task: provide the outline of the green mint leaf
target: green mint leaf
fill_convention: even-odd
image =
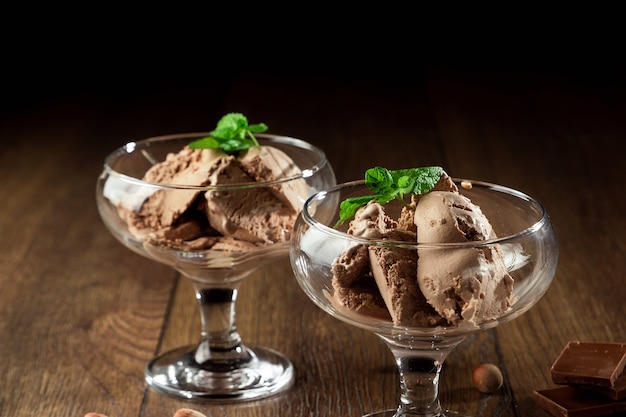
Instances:
[[[426,167],[420,168],[415,170],[415,181],[411,194],[423,194],[429,192],[437,183],[440,179],[443,172],[442,168],[438,166],[432,166],[430,167]]]
[[[365,174],[365,181],[371,191],[377,194],[384,194],[389,192],[393,187],[394,180],[391,173],[388,169],[378,166],[367,170]]]
[[[254,145],[248,141],[244,141],[237,139],[231,139],[229,140],[225,140],[220,143],[220,148],[228,153],[233,153],[237,151],[244,150],[249,148]]]
[[[221,149],[228,153],[232,153],[247,149],[253,146],[259,146],[258,142],[253,133],[259,133],[267,130],[267,126],[263,123],[248,125],[248,120],[242,113],[228,113],[219,120],[214,130],[210,132],[210,136],[205,137],[194,141],[189,144],[189,147],[193,149]]]
[[[229,139],[241,135],[241,132],[245,130],[248,124],[247,119],[243,114],[239,113],[229,113],[221,118],[218,122],[215,130],[211,131],[211,135],[220,139]]]
[[[215,139],[214,138],[209,136],[210,137],[205,137],[194,141],[189,144],[190,149],[215,149],[219,148],[219,142]]]
[[[348,198],[341,202],[340,207],[340,217],[338,221],[335,225],[337,227],[354,216],[357,210],[361,207],[365,205],[370,201],[376,198],[378,196],[365,196],[361,197],[352,197]]]
[[[397,170],[393,171],[382,167],[377,166],[366,171],[365,176],[365,183],[368,187],[376,195],[363,197],[355,197],[349,198],[343,201],[340,206],[340,218],[335,227],[337,227],[347,220],[353,217],[358,209],[367,204],[370,200],[375,200],[381,204],[385,204],[394,199],[403,200],[405,195],[415,194],[418,195],[427,193],[437,184],[443,172],[443,168],[436,166]]]
[[[395,182],[396,186],[397,195],[401,198],[406,194],[411,193],[414,188],[414,184],[416,183],[416,179],[411,175],[403,175],[399,176]]]
[[[251,132],[256,133],[260,133],[265,131],[268,129],[267,125],[263,123],[258,123],[260,124],[256,124],[248,126],[248,130]]]

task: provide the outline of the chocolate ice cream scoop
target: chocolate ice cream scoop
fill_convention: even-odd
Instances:
[[[436,311],[453,324],[457,324],[462,320],[474,323],[498,317],[511,305],[511,297],[513,286],[513,280],[507,272],[503,256],[498,246],[491,246],[482,248],[436,249],[422,248],[418,250],[419,260],[417,268],[417,276],[419,287],[426,298]],[[474,205],[468,198],[454,192],[433,191],[421,197],[415,211],[415,223],[417,227],[418,243],[462,243],[470,241],[480,241],[495,237],[491,225],[478,206]]]
[[[344,306],[361,313],[381,318],[391,319],[395,325],[429,327],[446,323],[427,302],[417,286],[417,254],[415,250],[389,246],[357,245],[347,249],[333,262],[333,286],[336,291],[336,296]],[[386,214],[382,205],[374,201],[371,201],[356,213],[347,233],[361,237],[405,241],[410,244],[417,240],[414,232],[398,228],[398,223]],[[385,314],[379,313],[382,308],[386,309]]]
[[[284,199],[278,199],[269,188],[259,187],[255,188],[240,188],[229,190],[209,191],[205,192],[206,204],[206,214],[210,224],[220,233],[224,236],[230,236],[242,240],[251,242],[268,243],[285,242],[289,240],[293,223],[298,213],[291,205],[287,206],[283,204]],[[252,182],[251,178],[245,173],[236,158],[231,155],[220,159],[211,174],[211,183],[215,185],[242,184]]]
[[[265,146],[250,147],[240,156],[239,160],[243,170],[255,181],[261,181],[265,182],[299,176],[302,172],[287,155],[277,148]],[[300,210],[308,193],[305,181],[302,179],[292,181],[284,181],[268,188],[283,204],[295,211]]]

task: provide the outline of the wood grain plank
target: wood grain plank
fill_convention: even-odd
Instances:
[[[0,332],[3,341],[0,345],[0,372],[3,376],[0,409],[1,415],[80,415],[93,410],[102,410],[112,416],[138,415],[144,390],[142,372],[145,362],[154,352],[171,287],[171,274],[164,274],[164,267],[132,254],[110,235],[99,218],[95,204],[95,182],[101,166],[100,147],[85,145],[85,137],[91,136],[90,123],[54,117],[70,111],[75,115],[83,114],[80,109],[71,107],[34,115],[30,120],[31,130],[16,134],[10,125],[2,132],[11,138],[10,146],[2,146],[0,164],[4,181],[1,190],[3,204],[0,274]]]

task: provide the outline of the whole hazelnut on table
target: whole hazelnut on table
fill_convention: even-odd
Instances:
[[[503,383],[503,376],[500,370],[496,365],[489,363],[484,363],[474,367],[472,374],[472,383],[480,392],[489,394],[494,393],[499,390]]]
[[[185,408],[181,408],[176,411],[173,417],[206,417],[204,414],[196,410]]]

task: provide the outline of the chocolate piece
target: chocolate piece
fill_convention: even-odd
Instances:
[[[623,371],[626,364],[626,344],[618,343],[580,342],[569,342],[557,358],[550,370],[553,383],[561,384],[592,385],[606,387],[614,387],[618,378]]]
[[[569,386],[565,386],[546,390],[534,391],[534,397],[536,402],[541,408],[554,416],[565,417],[586,417],[603,416],[621,412],[626,412],[626,401],[617,401],[611,400],[602,395],[590,391],[584,390]]]
[[[619,400],[626,399],[626,372],[622,372],[621,376],[618,378],[613,387],[606,387],[590,385],[577,385],[577,387],[584,389],[590,390],[601,394],[606,396],[614,400]]]

